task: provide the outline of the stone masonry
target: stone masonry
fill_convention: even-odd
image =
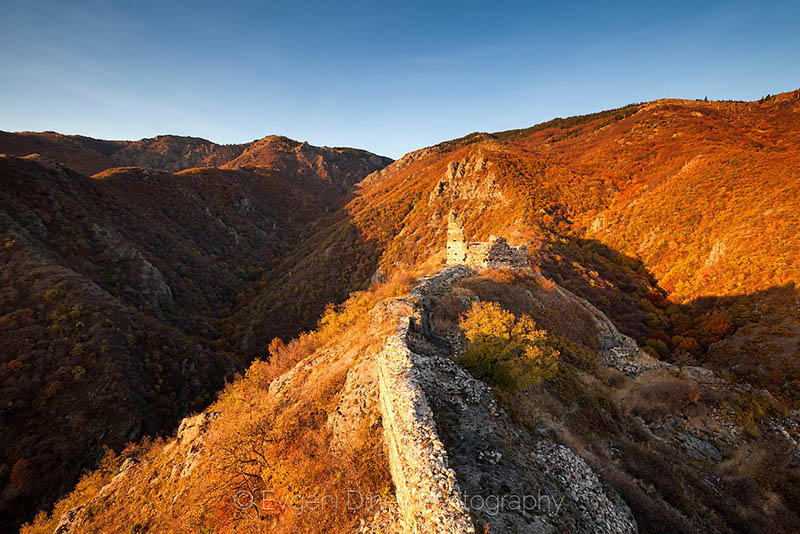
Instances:
[[[419,319],[418,300],[438,286],[447,287],[460,277],[467,275],[471,272],[463,267],[451,267],[430,278],[423,279],[409,298],[397,300],[409,307],[409,315],[401,314],[397,332],[388,338],[378,358],[379,399],[383,419],[385,443],[399,508],[405,524],[405,531],[417,534],[474,534],[475,530],[454,472],[448,465],[447,454],[438,434],[431,409],[419,382],[419,370],[414,362],[415,355],[408,346],[407,338],[411,322]]]
[[[491,236],[488,242],[466,242],[463,223],[458,217],[455,211],[451,211],[448,218],[448,225],[446,251],[446,265],[464,265],[476,269],[484,268],[513,267],[523,267],[528,265],[528,252],[526,246],[510,246],[503,237]]]

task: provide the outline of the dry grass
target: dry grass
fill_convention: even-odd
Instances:
[[[629,413],[634,416],[640,416],[647,422],[658,421],[668,418],[686,409],[688,405],[695,403],[701,398],[701,389],[697,384],[680,377],[675,376],[667,372],[657,372],[638,379],[628,392],[625,402]]]

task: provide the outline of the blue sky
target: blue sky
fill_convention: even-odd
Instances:
[[[433,5],[427,2],[301,2],[111,2],[0,0],[0,130],[52,130],[109,139],[136,139],[166,133],[203,137],[221,143],[247,142],[274,133],[319,145],[360,147],[394,157],[414,149],[474,132],[526,127],[554,117],[581,114],[664,97],[756,100],[765,94],[800,89],[800,2],[694,2],[681,5],[675,2],[456,2]]]

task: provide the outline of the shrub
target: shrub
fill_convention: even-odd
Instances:
[[[303,333],[288,343],[284,343],[280,338],[274,338],[269,345],[269,356],[268,363],[265,364],[265,379],[268,382],[287,371],[300,361],[312,354],[317,347],[317,340],[314,333]]]
[[[534,320],[528,315],[517,316],[492,302],[474,302],[460,322],[470,343],[467,352],[460,357],[460,362],[478,378],[485,380],[507,390],[517,390],[526,388],[553,376],[557,371],[559,353],[548,339],[546,330],[537,330]]]
[[[44,296],[44,300],[48,301],[52,301],[60,299],[64,294],[63,290],[61,288],[62,284],[58,284],[55,288],[50,289],[45,292]]]
[[[665,342],[660,339],[648,338],[646,341],[645,350],[654,356],[661,359],[665,359],[669,357],[670,352],[668,347]]]
[[[89,345],[87,342],[79,342],[74,345],[69,354],[74,357],[81,357],[87,354]]]
[[[371,308],[373,304],[373,297],[371,293],[366,291],[353,292],[345,302],[338,306],[331,303],[328,304],[324,313],[320,319],[318,325],[318,331],[322,340],[327,340],[342,332],[351,326],[359,319],[365,316]]]
[[[745,393],[733,400],[732,406],[735,421],[743,426],[748,433],[753,437],[758,434],[758,422],[771,417],[777,418],[789,416],[789,412],[785,406],[773,400],[766,395],[758,393]]]
[[[268,346],[268,352],[270,357],[274,357],[286,351],[286,343],[281,339],[275,336]]]

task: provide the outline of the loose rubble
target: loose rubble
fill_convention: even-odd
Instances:
[[[596,475],[585,461],[566,447],[542,441],[533,453],[545,467],[546,471],[557,478],[572,501],[576,504],[582,520],[593,532],[612,533],[634,533],[638,531],[636,522],[627,507],[621,507],[611,502]]]

